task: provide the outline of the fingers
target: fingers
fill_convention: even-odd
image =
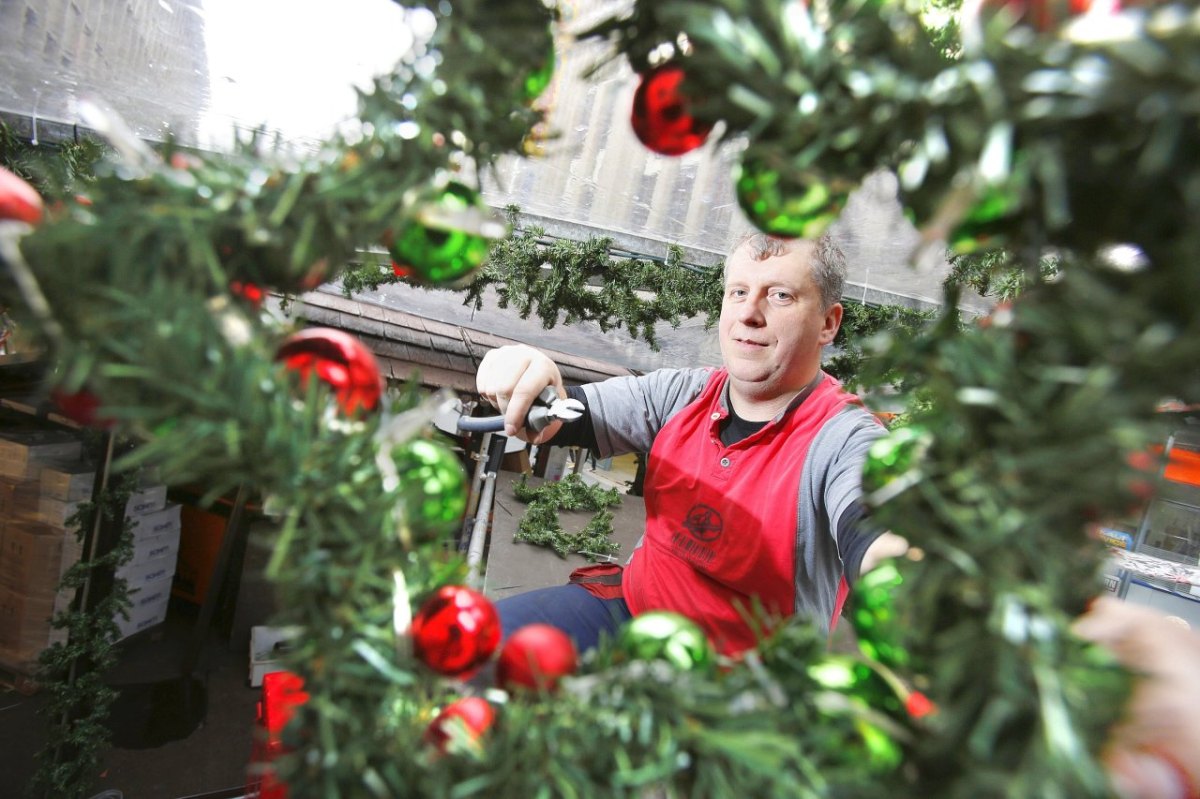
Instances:
[[[1188,799],[1192,796],[1188,777],[1170,757],[1165,758],[1157,753],[1138,750],[1117,750],[1109,753],[1106,759],[1117,795],[1125,799]]]
[[[1074,634],[1107,647],[1127,667],[1157,673],[1173,670],[1175,663],[1188,663],[1195,658],[1200,658],[1200,637],[1169,620],[1163,613],[1125,601],[1105,597],[1096,600],[1088,613],[1077,620],[1073,627]]]
[[[564,395],[561,374],[556,364],[542,352],[525,345],[514,345],[498,348],[487,353],[477,370],[477,392],[498,408],[505,417],[505,435],[516,436],[532,443],[538,443],[549,438],[561,427],[561,423],[553,423],[536,436],[531,436],[525,429],[526,415],[543,389],[549,385],[554,385],[560,397]]]
[[[1159,611],[1106,597],[1099,600],[1073,626],[1075,634],[1102,645],[1138,677],[1125,709],[1124,718],[1110,731],[1108,760],[1111,772],[1127,797],[1153,796],[1158,797],[1185,796],[1189,793],[1162,792],[1163,774],[1192,785],[1200,785],[1200,680],[1200,636],[1176,624]],[[1156,767],[1158,760],[1171,766],[1167,773]]]

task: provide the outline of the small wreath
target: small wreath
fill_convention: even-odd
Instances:
[[[552,548],[561,558],[572,552],[579,554],[591,561],[610,558],[619,552],[619,544],[611,539],[613,513],[607,508],[620,502],[619,491],[585,484],[579,475],[571,474],[558,481],[547,482],[536,488],[528,486],[526,476],[513,486],[515,498],[529,506],[518,527],[514,540]],[[560,510],[591,510],[597,512],[578,533],[566,533],[557,518]]]

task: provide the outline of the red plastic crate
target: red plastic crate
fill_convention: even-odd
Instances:
[[[277,671],[264,675],[262,687],[262,699],[257,706],[257,722],[259,729],[256,736],[252,755],[251,794],[256,788],[259,799],[288,799],[287,785],[276,778],[270,763],[286,752],[282,739],[282,732],[294,715],[296,708],[308,700],[309,696],[305,690],[303,678],[291,672]]]

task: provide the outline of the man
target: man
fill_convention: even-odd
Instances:
[[[477,371],[477,390],[505,413],[506,433],[534,443],[590,446],[602,457],[631,451],[649,452],[644,494],[647,516],[645,533],[621,576],[619,590],[590,583],[565,585],[511,597],[497,604],[506,635],[527,623],[546,622],[564,629],[584,651],[633,615],[657,608],[680,612],[698,622],[719,650],[730,655],[755,646],[765,620],[801,613],[825,630],[835,624],[851,580],[879,557],[903,551],[903,540],[870,527],[860,501],[862,464],[870,444],[885,431],[857,400],[820,369],[821,349],[835,338],[843,314],[840,298],[845,278],[845,259],[831,239],[787,240],[756,234],[741,242],[727,260],[719,332],[723,369],[663,369],[641,377],[618,378],[564,391],[560,371],[547,356],[528,346],[503,347],[488,353]],[[585,417],[564,427],[557,421],[535,436],[523,429],[525,414],[547,384],[585,403]]]

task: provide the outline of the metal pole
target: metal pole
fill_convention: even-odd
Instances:
[[[481,589],[483,581],[483,571],[481,567],[489,522],[490,516],[490,511],[494,496],[496,474],[490,472],[486,475],[483,489],[480,496],[480,503],[473,528],[467,554],[468,584],[472,588]]]
[[[477,589],[482,587],[484,570],[482,566],[495,490],[496,477],[503,457],[507,440],[504,436],[494,435],[489,443],[483,483],[467,553],[468,585]]]
[[[481,497],[481,482],[484,478],[490,445],[493,435],[489,432],[483,434],[479,444],[478,450],[471,454],[475,464],[474,473],[469,488],[466,511],[464,517],[462,528],[456,541],[458,552],[465,552],[469,541],[469,530],[473,527]]]

